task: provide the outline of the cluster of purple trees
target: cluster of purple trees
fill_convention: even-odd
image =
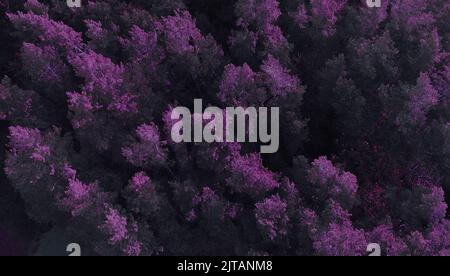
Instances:
[[[450,221],[446,212],[450,198],[450,3],[445,0],[382,0],[382,8],[369,8],[364,0],[110,0],[82,1],[82,8],[68,8],[65,0],[0,0],[0,243],[0,254],[39,254],[56,239],[62,240],[61,251],[69,241],[79,243],[85,255],[365,255],[368,243],[380,243],[382,255],[450,255]],[[178,105],[191,107],[195,98],[202,98],[205,106],[280,107],[280,150],[274,154],[259,154],[259,145],[244,143],[174,143],[171,139],[171,110]]]

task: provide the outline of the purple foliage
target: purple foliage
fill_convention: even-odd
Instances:
[[[279,196],[275,195],[270,197],[266,199],[262,202],[256,204],[256,209],[255,213],[258,225],[260,226],[265,236],[272,240],[287,235],[287,230],[289,219],[286,213],[287,204],[281,200]]]
[[[450,255],[450,224],[448,214],[450,186],[450,38],[448,26],[450,4],[443,0],[414,0],[382,1],[382,8],[368,8],[365,1],[329,0],[270,0],[196,1],[179,0],[131,1],[109,0],[88,1],[80,8],[69,9],[62,1],[0,0],[0,115],[1,165],[0,210],[0,219],[9,223],[0,226],[0,254],[12,255],[47,246],[43,231],[61,229],[65,239],[80,241],[85,255],[366,255],[367,244],[379,243],[382,255]],[[280,107],[280,150],[273,154],[259,154],[257,145],[249,143],[175,143],[171,138],[171,112],[178,106],[191,107],[194,99],[202,98],[204,107]],[[209,121],[196,114],[187,119],[204,123]]]

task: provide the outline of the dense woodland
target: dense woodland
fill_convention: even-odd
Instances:
[[[68,242],[78,242],[86,255],[365,255],[368,243],[380,243],[383,255],[450,255],[450,223],[446,206],[450,203],[450,3],[445,0],[382,0],[381,8],[368,8],[366,1],[336,0],[82,0],[82,8],[69,8],[62,0],[0,0],[0,255],[64,254]],[[194,99],[202,99],[205,106],[280,107],[280,150],[274,154],[259,154],[259,145],[250,143],[174,143],[170,138],[171,122],[170,113],[175,106],[192,106]]]

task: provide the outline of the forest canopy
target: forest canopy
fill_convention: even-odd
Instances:
[[[83,0],[80,8],[69,8],[64,0],[0,0],[0,255],[65,254],[66,244],[79,243],[85,255],[365,255],[368,243],[379,243],[383,255],[450,255],[450,224],[447,207],[450,202],[450,3],[445,0],[381,0],[381,7],[368,7],[365,0]],[[280,144],[277,153],[261,154],[255,143],[175,143],[171,138],[171,111],[178,106],[192,107],[195,99],[203,99],[203,106],[280,107]]]

